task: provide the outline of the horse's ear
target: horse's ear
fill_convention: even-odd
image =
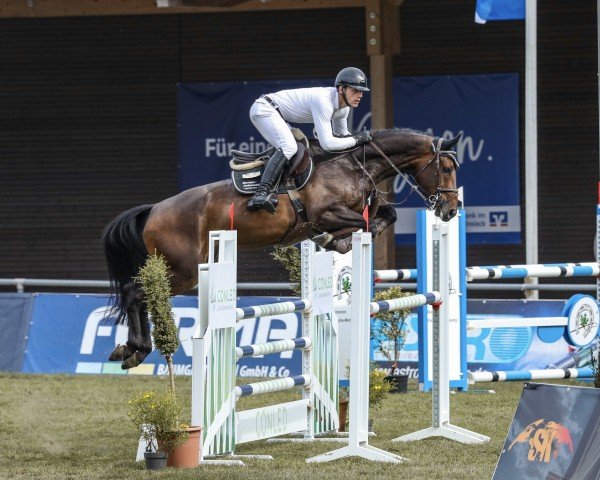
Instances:
[[[441,147],[442,150],[449,150],[456,145],[462,136],[464,132],[462,131],[461,131],[453,138],[449,140],[443,140]]]

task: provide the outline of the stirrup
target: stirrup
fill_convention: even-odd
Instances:
[[[248,202],[247,207],[251,211],[258,211],[259,209],[263,209],[268,212],[274,215],[276,208],[278,204],[277,194],[272,192],[271,192],[266,195],[259,195],[255,196]]]

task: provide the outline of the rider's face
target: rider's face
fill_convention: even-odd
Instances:
[[[361,100],[363,95],[363,91],[355,89],[349,86],[344,87],[344,92],[348,103],[351,107],[356,108]]]

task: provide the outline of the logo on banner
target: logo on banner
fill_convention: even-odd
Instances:
[[[337,276],[336,289],[336,299],[340,300],[345,297],[348,304],[350,303],[351,287],[351,274],[352,268],[349,266],[344,266],[339,272]]]
[[[558,423],[551,420],[539,419],[530,424],[518,434],[508,448],[509,452],[515,445],[522,444],[529,444],[527,460],[533,462],[535,461],[549,463],[551,459],[556,459],[562,446],[572,455],[574,451],[572,439],[569,429]]]
[[[508,226],[508,211],[489,211],[489,223],[490,227],[504,227]]]
[[[247,141],[236,142],[230,141],[226,141],[225,138],[205,138],[205,157],[229,158],[232,156],[231,149],[236,149],[243,152],[254,153],[258,153],[266,150],[269,146],[268,142],[261,139],[257,140],[252,136],[250,136]]]

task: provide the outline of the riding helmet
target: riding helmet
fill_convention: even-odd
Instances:
[[[367,78],[363,71],[355,67],[346,67],[340,71],[337,75],[335,80],[335,84],[336,88],[341,85],[344,86],[349,86],[357,90],[364,91],[369,91],[367,82]]]

